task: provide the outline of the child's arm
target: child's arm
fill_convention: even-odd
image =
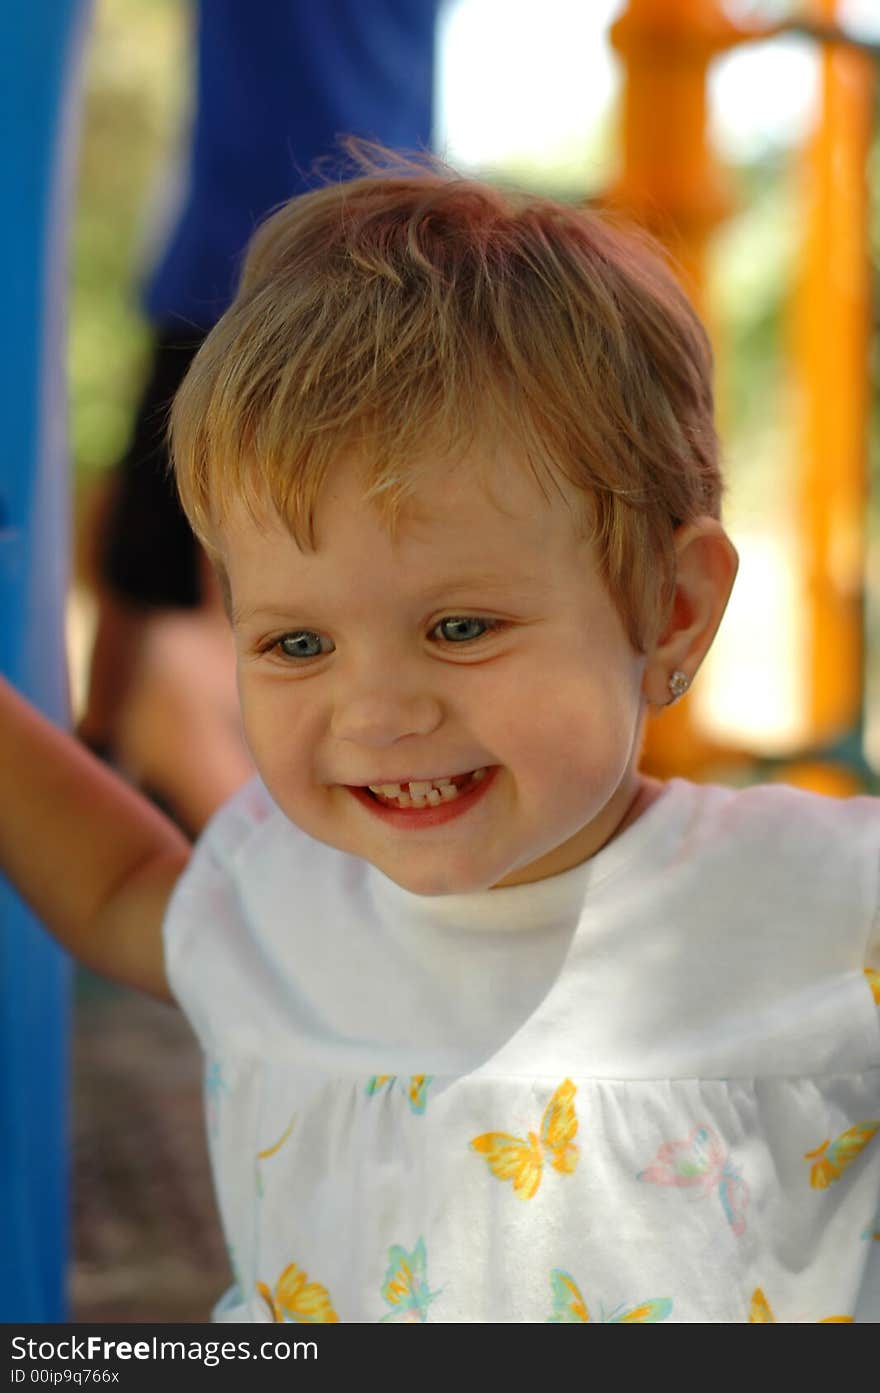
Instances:
[[[163,962],[162,923],[171,891],[189,859],[190,844],[174,825],[77,742],[44,719],[0,677],[0,868],[49,930],[69,952],[95,971],[164,999],[171,1000]]]

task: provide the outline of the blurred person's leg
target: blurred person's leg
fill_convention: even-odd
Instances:
[[[118,728],[133,683],[147,624],[158,609],[195,609],[202,599],[198,547],[176,497],[173,481],[168,474],[165,435],[169,405],[202,339],[183,339],[167,334],[157,338],[151,372],[136,415],[131,441],[109,484],[109,494],[95,519],[94,565],[97,620],[85,708],[78,727],[81,738],[98,751],[114,754]]]
[[[204,337],[186,338],[160,332],[156,342],[151,373],[137,414],[131,445],[119,468],[119,482],[106,523],[101,572],[116,595],[141,608],[195,608],[202,602],[199,550],[180,505],[168,465],[166,434],[170,405]]]
[[[144,625],[131,688],[117,727],[117,757],[123,770],[170,813],[189,835],[196,836],[216,809],[252,775],[253,768],[243,740],[237,696],[232,635],[213,573],[203,556],[203,603],[200,607],[157,610]]]
[[[107,500],[95,518],[95,591],[97,618],[86,706],[78,728],[81,739],[112,760],[169,811],[190,834],[197,834],[213,812],[253,771],[240,733],[230,632],[215,579],[180,507],[167,464],[166,430],[169,405],[201,341],[165,335],[157,340],[151,374],[137,414],[130,447],[115,471]]]

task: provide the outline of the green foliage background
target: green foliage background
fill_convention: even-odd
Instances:
[[[143,373],[149,336],[138,307],[139,268],[146,256],[145,215],[149,193],[172,159],[185,116],[190,83],[188,30],[190,7],[181,0],[96,0],[85,65],[81,139],[72,239],[69,356],[72,455],[79,482],[111,465],[125,444]]]

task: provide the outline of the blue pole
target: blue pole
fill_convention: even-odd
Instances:
[[[68,721],[63,619],[68,567],[68,465],[65,436],[66,248],[81,44],[88,15],[88,0],[37,0],[31,4],[0,4],[0,200],[0,342],[3,448],[0,452],[0,669],[39,707],[61,725]],[[69,993],[68,962],[4,882],[0,886],[0,1322],[57,1322],[65,1319],[65,1279],[68,1244],[67,1144],[67,1048]]]

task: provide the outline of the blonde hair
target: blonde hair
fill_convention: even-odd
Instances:
[[[205,340],[174,403],[171,421],[172,453],[182,505],[196,534],[217,561],[217,531],[231,502],[242,499],[255,516],[271,504],[303,546],[314,546],[313,514],[323,483],[342,453],[355,451],[365,464],[365,490],[392,526],[423,472],[440,458],[454,463],[474,441],[515,442],[543,487],[564,480],[582,493],[603,576],[636,650],[641,652],[668,612],[674,588],[673,531],[695,517],[719,514],[721,490],[712,404],[710,347],[694,310],[658,255],[597,213],[467,179],[428,155],[404,158],[353,139],[346,144],[358,174],[295,198],[268,218],[251,240],[236,300]]]

